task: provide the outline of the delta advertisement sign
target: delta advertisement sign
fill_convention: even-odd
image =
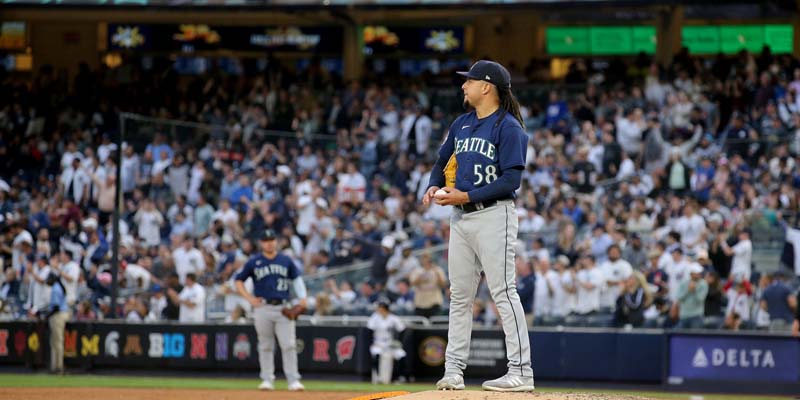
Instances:
[[[800,341],[790,337],[710,336],[695,336],[673,335],[670,339],[670,353],[669,382],[679,383],[685,380],[731,381],[746,381],[797,382],[800,378]]]

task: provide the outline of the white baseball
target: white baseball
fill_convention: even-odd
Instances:
[[[438,197],[437,198],[447,194],[448,192],[442,189],[439,189],[434,193],[434,197]]]

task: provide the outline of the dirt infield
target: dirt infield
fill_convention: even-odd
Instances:
[[[350,392],[323,392],[319,391],[301,392],[276,391],[272,392],[260,392],[253,390],[212,390],[160,389],[104,388],[0,388],[0,399],[9,400],[83,400],[92,399],[115,400],[252,400],[299,400],[303,399],[346,400],[366,395],[368,393]],[[555,393],[500,393],[476,391],[426,391],[395,397],[391,400],[645,400],[641,397],[599,394]]]
[[[479,391],[425,391],[397,397],[393,397],[392,400],[647,400],[647,398],[624,395],[592,394],[582,393],[503,393]]]

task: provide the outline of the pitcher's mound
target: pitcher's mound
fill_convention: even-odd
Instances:
[[[650,400],[642,397],[626,395],[601,394],[589,393],[539,393],[535,392],[525,393],[508,393],[481,391],[425,391],[391,398],[391,400]]]

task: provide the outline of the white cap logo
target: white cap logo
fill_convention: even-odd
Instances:
[[[487,80],[491,80],[490,76],[486,75],[485,78]]]

